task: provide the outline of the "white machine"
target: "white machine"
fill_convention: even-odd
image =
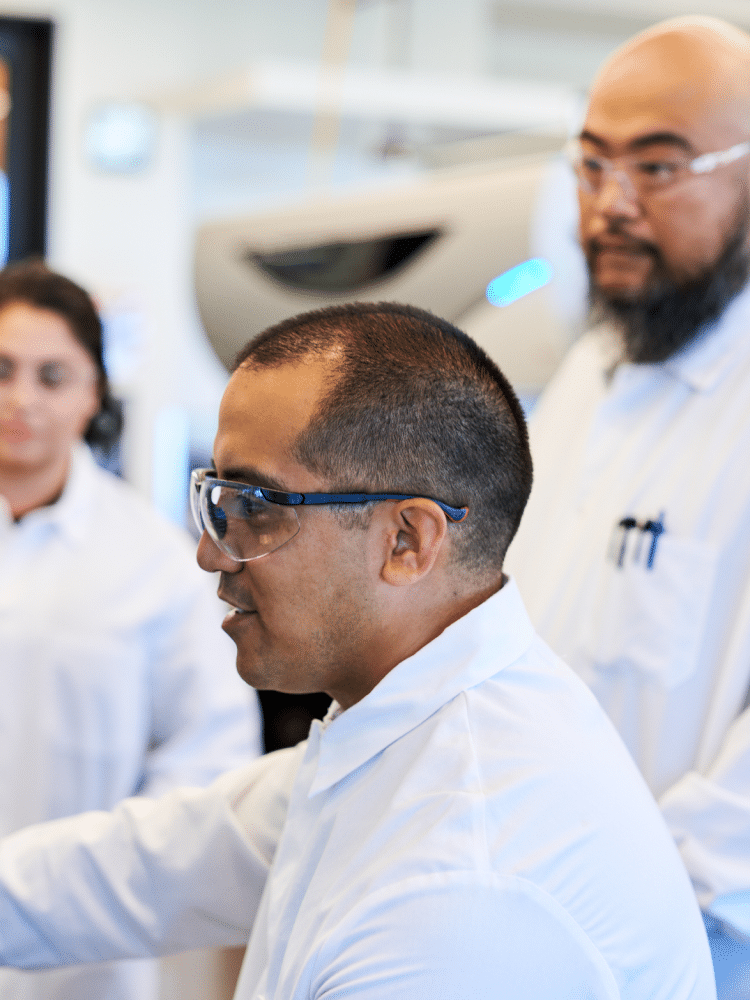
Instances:
[[[523,397],[535,397],[549,378],[577,329],[585,304],[585,276],[575,238],[575,202],[572,183],[558,160],[547,155],[433,171],[393,186],[345,195],[323,196],[277,211],[205,224],[198,230],[195,253],[195,278],[199,312],[212,345],[227,368],[242,345],[268,325],[299,312],[345,301],[398,301],[422,307],[452,321],[475,338],[496,361]],[[539,256],[551,265],[552,280],[502,308],[489,304],[485,295],[488,284],[506,271]]]

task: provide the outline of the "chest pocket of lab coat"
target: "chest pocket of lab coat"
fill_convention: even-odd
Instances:
[[[612,559],[604,562],[588,620],[583,632],[583,658],[592,668],[591,682],[602,672],[635,673],[648,677],[664,688],[672,688],[687,680],[695,671],[711,599],[718,558],[718,548],[703,542],[674,537],[666,533],[660,537],[653,567],[649,571],[644,560],[626,559],[621,568]]]

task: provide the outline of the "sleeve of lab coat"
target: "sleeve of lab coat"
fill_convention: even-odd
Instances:
[[[196,947],[246,944],[284,821],[290,792],[297,769],[298,748],[270,755],[225,776],[206,789],[189,788],[172,791],[159,800],[127,799],[111,812],[92,812],[29,827],[0,841],[0,963],[30,970],[119,958],[166,954]]]
[[[585,933],[554,899],[526,880],[474,872],[451,872],[413,877],[367,897],[328,938],[309,968],[307,995],[318,1000],[416,1000],[462,1000],[470,998],[522,997],[526,1000],[560,1000],[586,997],[590,1000],[619,1000],[621,993],[611,969]],[[677,988],[663,993],[673,997],[708,997],[710,993]]]
[[[716,760],[705,775],[691,770],[661,797],[660,804],[694,885],[701,908],[732,927],[741,937],[750,938],[750,708],[741,714],[730,728]]]
[[[664,932],[682,943],[672,949],[674,960],[660,969],[655,993],[650,970],[638,968],[638,963],[618,957],[620,964],[611,966],[584,931],[556,899],[525,879],[486,872],[444,872],[413,877],[370,895],[330,935],[311,964],[307,995],[318,1000],[395,1000],[449,1000],[515,998],[526,1000],[614,1000],[627,996],[669,997],[675,1000],[716,1000],[714,978],[702,926],[697,920],[692,927],[697,936],[692,949],[686,947],[687,924],[678,920]]]

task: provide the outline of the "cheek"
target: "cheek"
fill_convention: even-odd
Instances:
[[[652,225],[655,241],[658,245],[666,262],[689,276],[702,271],[716,261],[724,250],[729,237],[735,227],[741,205],[735,191],[719,191],[714,198],[709,198],[699,192],[681,197],[679,204],[667,205],[652,214]]]
[[[695,206],[694,212],[687,205],[684,210],[665,217],[655,216],[653,224],[655,240],[667,259],[673,258],[677,260],[699,259],[705,256],[716,241],[716,227],[714,222],[701,206]]]
[[[585,243],[586,237],[590,224],[592,214],[588,199],[583,198],[579,191],[578,198],[578,218],[577,229],[579,241]]]
[[[311,560],[302,559],[287,572],[277,572],[262,581],[256,577],[256,584],[253,588],[253,598],[261,613],[261,624],[265,633],[294,650],[304,649],[306,639],[328,633],[334,625],[346,598],[351,599],[352,587],[356,588],[359,583],[352,580],[351,572],[342,569],[342,562],[330,552],[323,558]]]
[[[82,401],[78,400],[72,405],[56,407],[49,412],[48,427],[50,435],[62,442],[73,441],[82,437],[91,419],[99,409],[98,400],[89,401],[85,406]]]
[[[77,436],[82,436],[91,420],[98,412],[100,408],[101,402],[100,396],[96,390],[92,388],[86,394],[85,398],[78,400],[76,405],[70,415],[70,423],[73,428],[73,433]]]

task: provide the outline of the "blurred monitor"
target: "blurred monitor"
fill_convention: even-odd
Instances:
[[[51,21],[20,18],[0,17],[0,264],[34,255],[44,256],[46,245],[47,179],[49,134],[50,78],[53,27]]]

